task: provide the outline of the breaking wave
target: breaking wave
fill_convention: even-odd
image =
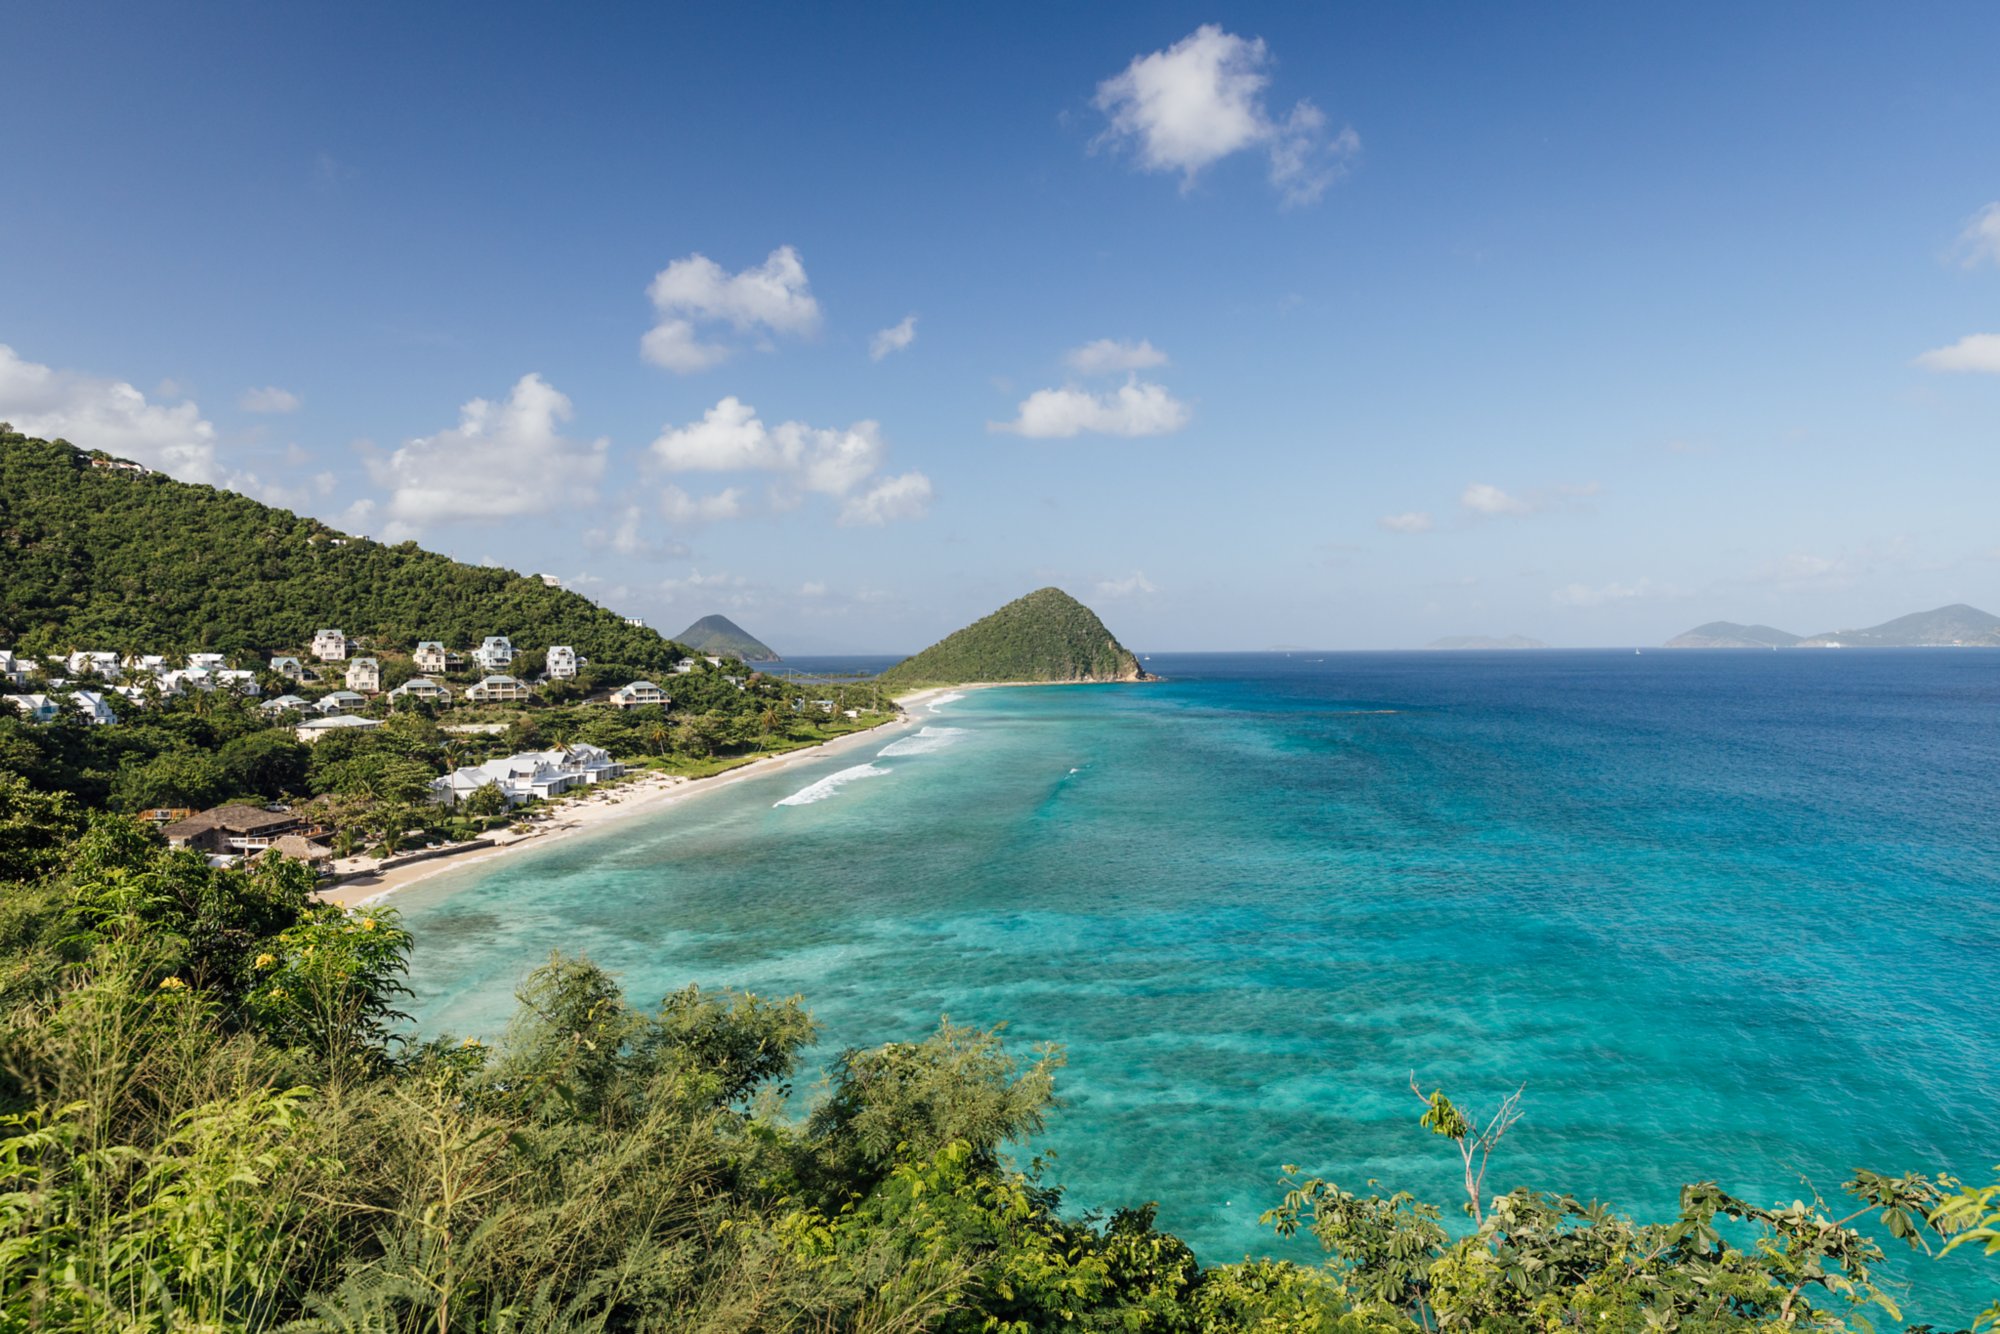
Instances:
[[[925,726],[918,732],[891,743],[878,752],[878,758],[916,755],[930,753],[947,747],[965,734],[965,730],[946,726]]]
[[[870,764],[863,764],[839,771],[817,781],[795,793],[774,803],[774,808],[813,804],[835,795],[841,787],[858,780],[888,775],[892,771]]]

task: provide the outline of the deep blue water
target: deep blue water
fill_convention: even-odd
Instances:
[[[1160,1200],[1162,1221],[1212,1259],[1277,1249],[1256,1222],[1286,1161],[1358,1186],[1371,1177],[1449,1202],[1455,1171],[1448,1148],[1418,1130],[1410,1073],[1478,1107],[1525,1083],[1526,1116],[1506,1143],[1488,1185],[1554,1187],[1656,1215],[1693,1179],[1773,1202],[1837,1188],[1854,1166],[1985,1172],[2000,1156],[2000,652],[1671,652],[1154,656],[1161,685],[980,691],[943,705],[924,732],[766,776],[634,822],[420,886],[406,895],[423,1027],[497,1036],[518,977],[553,948],[590,953],[645,1003],[688,980],[808,996],[831,1048],[919,1035],[943,1013],[1067,1046],[1066,1101],[1046,1140],[1078,1206]],[[1974,1308],[1978,1264],[1910,1265],[1918,1314],[1964,1320]]]

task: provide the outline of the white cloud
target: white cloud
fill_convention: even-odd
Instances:
[[[1651,597],[1673,596],[1673,591],[1656,587],[1648,580],[1642,579],[1634,584],[1609,583],[1598,586],[1589,586],[1578,583],[1573,583],[1555,591],[1552,596],[1554,601],[1561,605],[1586,608]]]
[[[1093,104],[1110,119],[1099,141],[1130,147],[1145,170],[1181,173],[1185,192],[1204,168],[1237,152],[1260,147],[1268,153],[1270,181],[1290,204],[1312,202],[1340,175],[1359,148],[1359,138],[1350,128],[1328,137],[1325,115],[1309,101],[1300,101],[1281,119],[1273,117],[1264,103],[1271,58],[1264,42],[1226,33],[1218,25],[1206,25],[1166,50],[1135,57],[1123,72],[1099,84]]]
[[[841,523],[879,524],[894,519],[922,516],[930,498],[930,482],[919,472],[888,478],[878,476],[889,454],[878,422],[863,420],[843,429],[814,427],[794,420],[767,427],[751,406],[732,396],[723,398],[698,421],[679,428],[667,426],[651,447],[656,460],[670,472],[766,472],[779,474],[773,498],[780,507],[796,505],[807,492],[844,500]]]
[[[842,507],[839,520],[842,525],[880,526],[895,520],[921,518],[926,514],[933,495],[932,485],[924,473],[913,471],[899,475],[882,478],[866,491],[849,498]]]
[[[720,605],[733,608],[753,605],[758,597],[747,580],[741,576],[724,574],[704,575],[697,570],[682,578],[664,580],[657,586],[662,599],[670,603],[696,597],[708,605]]]
[[[1959,238],[1959,248],[1963,257],[1963,263],[1968,267],[1984,262],[2000,263],[2000,201],[1986,204],[1968,223]]]
[[[764,333],[806,336],[817,330],[821,315],[798,252],[788,244],[773,251],[761,264],[731,275],[699,252],[673,262],[655,276],[647,291],[660,320],[641,340],[644,359],[683,375],[707,369],[730,357],[737,348],[728,343],[704,339],[698,323],[725,324],[739,334]]]
[[[1114,392],[1098,395],[1078,388],[1045,389],[1037,391],[1019,404],[1016,419],[1006,423],[989,423],[989,430],[1016,434],[1030,438],[1065,438],[1087,433],[1133,438],[1167,434],[1183,429],[1190,417],[1189,409],[1162,385],[1133,379]]]
[[[1433,524],[1432,516],[1428,512],[1411,511],[1398,514],[1384,516],[1378,520],[1378,525],[1389,531],[1408,534],[1417,534],[1431,531]]]
[[[1094,375],[1142,370],[1166,364],[1168,359],[1165,353],[1156,348],[1147,339],[1134,343],[1106,338],[1100,339],[1071,350],[1064,358],[1071,369],[1082,375]]]
[[[742,514],[742,492],[737,488],[728,488],[714,495],[695,497],[677,486],[668,485],[661,492],[661,511],[669,521],[678,525],[694,525],[737,518]]]
[[[186,482],[221,484],[224,479],[215,457],[214,429],[192,401],[169,405],[152,402],[130,383],[59,370],[20,358],[9,345],[0,344],[0,420],[8,420],[22,433],[51,439],[62,438],[81,448],[101,450],[145,464]]]
[[[1124,578],[1108,578],[1097,581],[1095,585],[1095,595],[1102,599],[1117,599],[1157,593],[1158,589],[1140,570]]]
[[[917,314],[910,314],[897,324],[879,331],[873,335],[870,344],[870,358],[879,362],[892,353],[907,349],[915,341]]]
[[[302,402],[298,395],[277,386],[247,389],[239,396],[238,405],[243,412],[264,414],[281,414],[296,411]]]
[[[1460,499],[1463,508],[1478,514],[1487,515],[1526,514],[1532,507],[1528,502],[1510,494],[1495,486],[1484,483],[1474,483],[1467,486]]]
[[[810,581],[801,585],[799,592],[800,597],[815,599],[825,597],[828,592],[828,585],[823,582],[815,581]]]
[[[572,401],[536,374],[523,375],[503,402],[474,399],[462,406],[459,426],[411,440],[385,459],[371,459],[367,466],[376,483],[390,490],[386,510],[394,533],[406,534],[435,521],[518,517],[596,501],[595,485],[605,470],[608,441],[580,442],[563,437],[559,426],[573,417]]]
[[[618,555],[630,558],[674,556],[686,556],[689,549],[681,543],[659,541],[649,536],[646,515],[639,505],[630,505],[620,510],[615,524],[610,527],[594,527],[583,534],[584,545],[595,548],[609,548]]]
[[[1917,365],[1932,371],[2000,374],[2000,334],[1972,334],[1962,338],[1955,344],[1923,353],[1914,360]]]

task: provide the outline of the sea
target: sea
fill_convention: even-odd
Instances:
[[[1059,1109],[1034,1145],[1078,1213],[1157,1201],[1160,1221],[1210,1261],[1303,1251],[1259,1224],[1289,1163],[1353,1189],[1409,1190],[1451,1206],[1462,1172],[1451,1146],[1421,1130],[1412,1080],[1479,1113],[1519,1089],[1522,1115],[1493,1158],[1487,1193],[1522,1185],[1605,1201],[1648,1220],[1670,1215],[1683,1183],[1710,1181],[1761,1204],[1838,1195],[1852,1169],[1949,1171],[1984,1181],[2000,1161],[2000,651],[1639,651],[1152,655],[1157,684],[990,689],[944,695],[898,733],[539,849],[428,880],[396,897],[415,936],[413,1015],[422,1032],[500,1038],[520,978],[554,951],[591,956],[643,1006],[688,983],[805,997],[824,1029],[816,1061],[847,1048],[923,1036],[940,1021],[999,1025],[1024,1061],[1044,1041],[1065,1049]],[[1891,1263],[1911,1317],[1963,1324],[2000,1288],[2000,1264],[1958,1255]]]

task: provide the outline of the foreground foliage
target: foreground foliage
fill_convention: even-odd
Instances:
[[[1851,1328],[1898,1313],[1873,1276],[1882,1252],[1861,1225],[1913,1244],[2000,1245],[2000,1189],[1857,1172],[1846,1216],[1819,1200],[1763,1210],[1706,1183],[1687,1187],[1675,1218],[1645,1225],[1558,1193],[1485,1193],[1483,1175],[1518,1105],[1477,1124],[1440,1092],[1422,1096],[1420,1127],[1451,1142],[1466,1165],[1465,1223],[1409,1195],[1360,1194],[1296,1173],[1268,1219],[1281,1233],[1310,1232],[1327,1250],[1323,1267],[1265,1259],[1205,1267],[1144,1208],[1074,1218],[1036,1165],[1020,1171],[1005,1149],[1037,1133],[1052,1105],[1059,1051],[1014,1055],[997,1032],[945,1022],[923,1040],[841,1053],[804,1118],[787,1110],[816,1026],[800,1002],[686,988],[643,1010],[588,960],[554,957],[527,980],[503,1043],[396,1041],[408,937],[391,912],[342,912],[309,900],[310,876],[276,857],[236,871],[165,849],[128,822],[15,803],[15,820],[49,819],[41,840],[14,840],[13,868],[29,877],[0,891],[0,1328],[50,1330],[548,1331],[593,1330],[1127,1331],[1184,1334],[1469,1330]]]

